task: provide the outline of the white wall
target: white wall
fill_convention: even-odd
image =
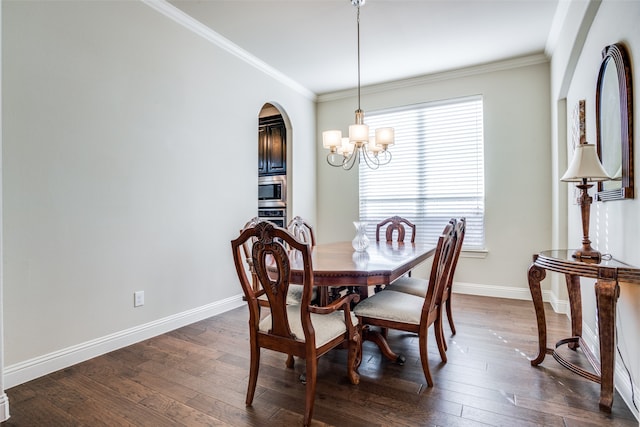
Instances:
[[[550,247],[551,241],[550,167],[549,64],[541,55],[501,63],[372,88],[363,88],[362,106],[365,111],[480,94],[484,97],[485,143],[485,221],[487,254],[485,258],[461,257],[456,275],[456,282],[465,283],[465,291],[471,293],[490,294],[519,298],[530,298],[527,279],[527,270],[533,254]],[[328,166],[325,159],[327,151],[318,144],[318,236],[321,241],[341,240],[353,234],[351,222],[358,218],[358,174],[355,169],[348,172]],[[318,107],[318,140],[323,130],[336,128],[345,130],[353,121],[356,102],[355,94],[334,94],[321,97]]]
[[[292,199],[294,211],[315,212],[315,105],[313,97],[289,86],[217,46],[142,2],[80,1],[2,1],[3,190],[4,332],[5,373],[14,373],[6,387],[27,379],[39,369],[57,367],[50,361],[96,344],[93,352],[110,350],[113,335],[133,333],[150,324],[166,329],[164,322],[189,312],[205,318],[212,310],[197,311],[218,304],[240,304],[240,289],[233,265],[229,243],[246,221],[257,214],[257,132],[259,111],[266,101],[278,105],[288,117],[292,147],[291,172],[295,177]],[[133,308],[133,291],[145,291],[145,306]]]
[[[598,73],[602,57],[601,52],[605,46],[622,41],[629,49],[634,87],[633,103],[634,109],[634,161],[636,173],[635,186],[635,199],[609,202],[594,202],[591,211],[590,236],[594,247],[605,253],[611,253],[615,258],[635,266],[640,266],[640,253],[638,245],[640,238],[640,195],[638,191],[637,171],[640,164],[640,152],[638,146],[640,115],[638,101],[639,92],[637,83],[640,75],[640,33],[637,26],[640,21],[640,2],[603,1],[599,6],[588,31],[574,71],[567,67],[566,72],[569,76],[566,97],[567,117],[570,124],[571,110],[580,99],[586,100],[586,117],[587,141],[596,143],[595,93]],[[618,303],[617,336],[620,352],[630,371],[635,388],[636,404],[640,405],[637,397],[640,393],[640,286],[622,283]],[[591,281],[583,279],[582,292],[584,329],[597,349],[596,302]],[[579,209],[570,196],[568,202],[568,243],[574,247],[579,247],[582,237]],[[616,355],[616,386],[632,410],[638,415],[631,402],[631,389],[627,374],[618,355]],[[559,150],[567,151],[567,146],[560,146]]]

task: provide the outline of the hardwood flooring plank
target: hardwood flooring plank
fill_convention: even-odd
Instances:
[[[617,417],[597,410],[598,402],[595,402],[594,407],[592,411],[571,407],[552,401],[543,401],[532,399],[526,396],[516,396],[516,404],[522,407],[534,409],[541,411],[554,413],[567,419],[578,420],[596,421],[602,425],[606,425],[618,427],[638,427],[638,421],[621,417]]]

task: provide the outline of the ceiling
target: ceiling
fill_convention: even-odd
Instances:
[[[548,44],[560,0],[367,0],[360,12],[361,80],[362,86],[425,75],[541,53],[549,50]],[[357,52],[356,9],[349,0],[169,0],[173,5],[251,54],[317,95],[352,88],[357,85]]]

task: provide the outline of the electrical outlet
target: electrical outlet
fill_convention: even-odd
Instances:
[[[144,306],[144,291],[137,291],[135,292],[134,293],[134,307]]]

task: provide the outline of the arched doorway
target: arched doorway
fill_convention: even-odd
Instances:
[[[284,116],[279,108],[270,103],[266,103],[260,111],[258,119],[259,124],[258,131],[258,218],[269,220],[280,226],[286,227],[287,221],[288,194],[287,177],[287,127]]]

